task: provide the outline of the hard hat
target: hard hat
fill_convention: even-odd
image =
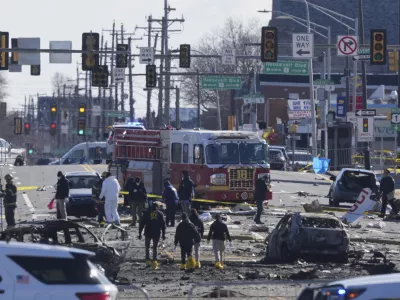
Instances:
[[[4,178],[6,181],[11,181],[13,178],[13,176],[9,174],[6,174]]]

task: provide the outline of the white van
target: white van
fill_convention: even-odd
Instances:
[[[95,254],[88,251],[67,247],[27,243],[0,241],[0,299],[15,300],[35,300],[39,299],[48,300],[52,299],[63,300],[102,300],[106,299],[111,300],[116,300],[118,295],[118,290],[88,259]]]
[[[400,299],[400,292],[399,288],[400,282],[400,274],[395,273],[386,275],[366,276],[353,278],[332,282],[324,286],[316,288],[305,288],[297,299],[298,300],[347,300],[349,299],[364,300]]]
[[[82,143],[76,145],[72,148],[64,155],[60,159],[60,160],[51,164],[102,164],[107,163],[108,159],[107,154],[107,142],[88,142],[86,143]]]

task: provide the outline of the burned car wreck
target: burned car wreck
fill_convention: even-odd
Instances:
[[[125,253],[121,254],[115,248],[110,246],[99,238],[91,231],[86,227],[73,221],[56,220],[58,221],[47,221],[33,224],[21,227],[14,227],[1,232],[0,237],[0,241],[8,241],[12,240],[20,242],[28,242],[59,245],[83,249],[96,253],[91,260],[95,264],[103,271],[110,280],[115,280],[120,269],[120,265],[123,261]],[[120,252],[125,252],[129,246],[129,242],[123,242],[125,248]],[[122,241],[127,237],[126,232],[122,232]]]
[[[332,257],[336,260],[347,262],[350,241],[349,236],[345,230],[343,225],[339,218],[329,214],[319,213],[288,213],[279,221],[275,228],[268,237],[267,255],[268,259],[289,262],[296,260],[300,256],[314,255],[316,254],[321,257],[328,258]]]

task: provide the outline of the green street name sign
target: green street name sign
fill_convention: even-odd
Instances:
[[[370,55],[370,48],[359,48],[358,51],[358,55]]]
[[[260,93],[256,93],[254,94],[249,94],[244,96],[243,99],[245,104],[254,103],[264,103],[264,95]]]
[[[271,63],[264,63],[264,74],[269,74],[269,75],[273,74],[278,75],[303,75],[305,76],[309,75],[309,65],[308,61],[277,61],[279,62]]]
[[[314,81],[314,85],[333,85],[335,84],[334,81],[327,79],[318,79]]]
[[[106,112],[104,115],[106,116],[104,117],[117,118],[129,117],[129,112],[122,111],[120,112]]]
[[[243,86],[242,85],[240,77],[232,77],[210,76],[201,76],[201,78],[200,85],[201,89],[205,89],[224,90],[235,89],[239,89]]]

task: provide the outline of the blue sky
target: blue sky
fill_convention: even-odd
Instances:
[[[10,32],[10,38],[41,37],[41,48],[49,49],[49,41],[72,41],[72,49],[81,49],[81,33],[91,31],[101,33],[102,29],[111,29],[113,20],[119,29],[122,22],[126,31],[130,33],[134,32],[135,26],[147,26],[146,17],[151,15],[155,18],[162,17],[164,0],[115,0],[111,1],[101,0],[71,0],[67,1],[55,0],[13,0],[9,5],[6,13],[2,14],[0,31],[6,31]],[[243,20],[255,18],[268,22],[270,15],[257,13],[259,9],[271,9],[273,0],[170,0],[169,5],[177,10],[170,13],[170,18],[179,18],[183,16],[186,22],[181,25],[177,23],[170,29],[181,29],[182,32],[171,35],[170,42],[170,48],[176,48],[183,43],[196,44],[201,37],[224,23],[227,17],[239,18]],[[72,64],[49,64],[49,55],[42,53],[41,58],[41,76],[30,76],[30,66],[23,66],[23,73],[5,73],[9,84],[7,91],[9,95],[7,101],[10,108],[19,108],[23,105],[25,96],[40,94],[41,95],[52,95],[51,77],[56,72],[60,72],[70,77],[76,78],[76,63],[81,60],[79,54],[72,54]],[[138,117],[145,115],[145,105],[144,78],[134,77],[134,95],[136,103],[135,107]],[[142,47],[147,45],[147,36],[140,41],[133,41],[134,51],[137,55],[139,51],[136,46]],[[133,73],[144,73],[144,65],[140,65],[136,58]],[[138,30],[133,38],[139,38],[145,34],[145,30]],[[152,108],[157,106],[157,93],[153,93]],[[105,33],[106,38],[110,33]],[[98,95],[94,90],[93,95]]]

